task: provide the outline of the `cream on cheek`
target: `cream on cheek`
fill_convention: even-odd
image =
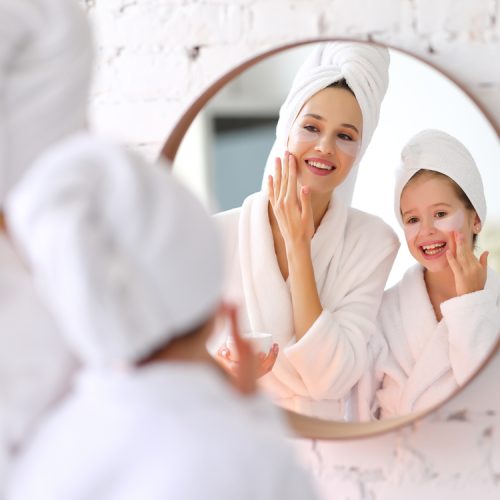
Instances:
[[[434,223],[434,227],[442,231],[446,232],[459,231],[462,229],[465,219],[465,215],[462,210],[458,210],[452,214],[451,214],[444,218],[436,219]]]
[[[458,210],[453,213],[445,217],[437,219],[434,218],[433,227],[444,232],[460,231],[462,229],[465,219],[465,215],[463,210]],[[405,233],[406,240],[413,240],[419,234],[421,227],[421,222],[419,221],[412,224],[405,224],[403,228]]]
[[[320,137],[320,132],[309,130],[296,123],[292,128],[288,139],[300,143],[314,143],[319,141]],[[361,144],[359,140],[352,140],[344,139],[340,137],[335,137],[335,147],[347,155],[354,158],[357,156]]]

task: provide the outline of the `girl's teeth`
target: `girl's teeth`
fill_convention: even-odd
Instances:
[[[434,255],[440,252],[445,245],[444,243],[440,243],[440,244],[427,245],[422,247],[423,250],[425,254],[430,255]]]

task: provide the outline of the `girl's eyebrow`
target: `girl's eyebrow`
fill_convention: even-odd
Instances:
[[[318,115],[314,113],[307,113],[301,116],[306,117],[311,117],[321,121],[325,121],[325,118],[320,115]],[[357,132],[359,135],[359,132],[356,126],[353,125],[348,123],[342,123],[341,126],[348,128],[350,128]]]

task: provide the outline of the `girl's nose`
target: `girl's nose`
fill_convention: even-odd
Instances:
[[[434,226],[434,222],[432,218],[423,218],[421,222],[420,233],[424,235],[429,235],[433,234],[437,231],[436,230]]]

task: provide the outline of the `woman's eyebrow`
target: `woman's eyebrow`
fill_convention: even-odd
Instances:
[[[313,113],[307,113],[301,116],[306,117],[311,117],[321,121],[325,121],[325,118],[320,115]],[[357,132],[359,135],[359,131],[356,126],[353,125],[348,123],[342,123],[341,126],[348,128],[350,128]]]

